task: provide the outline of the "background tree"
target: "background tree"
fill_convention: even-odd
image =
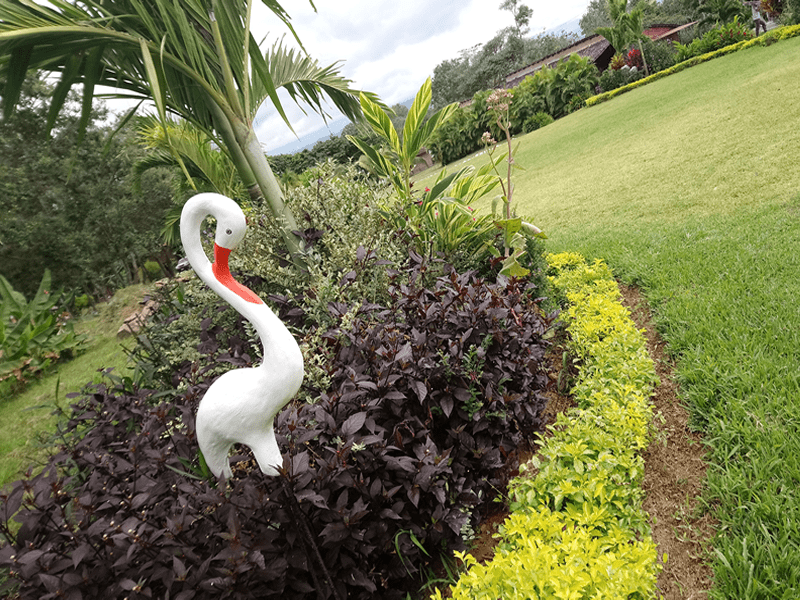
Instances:
[[[534,11],[525,4],[521,4],[518,0],[504,0],[500,5],[501,10],[506,10],[510,11],[514,19],[515,25],[515,35],[520,38],[529,33],[530,29],[529,25],[530,19]]]
[[[282,227],[284,242],[298,265],[302,267],[302,243],[293,232],[298,228],[266,159],[252,124],[256,111],[267,97],[288,123],[276,91],[282,86],[295,101],[302,102],[321,113],[323,96],[327,95],[338,109],[352,119],[358,118],[361,110],[348,81],[339,75],[334,65],[322,67],[304,54],[276,44],[264,55],[249,30],[253,0],[119,0],[112,2],[91,0],[50,0],[48,4],[0,2],[0,81],[5,81],[4,114],[9,116],[16,103],[26,70],[42,68],[61,75],[48,115],[50,122],[62,107],[66,92],[76,83],[83,84],[84,94],[81,126],[86,124],[96,84],[123,88],[127,97],[153,100],[163,122],[168,112],[181,116],[226,146],[241,178],[253,199],[264,199]],[[288,15],[277,0],[263,0],[264,4],[294,32]]]
[[[696,11],[699,16],[699,27],[704,28],[712,27],[717,24],[723,24],[732,22],[736,16],[743,23],[748,23],[752,21],[750,9],[743,4],[740,0],[700,0],[693,3]]]
[[[600,27],[608,27],[613,24],[608,9],[608,0],[591,0],[587,7],[586,11],[579,21],[579,25],[584,36],[589,36],[595,34]]]
[[[613,25],[609,27],[600,27],[595,31],[608,40],[617,53],[623,53],[632,44],[641,38],[643,30],[643,9],[641,5],[628,12],[627,8],[628,0],[608,0],[608,9]]]
[[[687,23],[696,19],[695,11],[689,4],[693,0],[663,0],[659,2],[652,0],[632,0],[629,4],[631,10],[638,9],[642,11],[644,27],[648,27],[657,24],[672,24],[679,25]],[[599,27],[611,27],[613,23],[608,8],[608,0],[592,0],[587,7],[586,11],[579,22],[583,36],[588,36],[596,33]]]
[[[549,33],[542,33],[531,38],[514,40],[508,37],[509,30],[502,30],[491,40],[484,45],[478,45],[462,51],[458,58],[444,61],[434,69],[433,82],[433,106],[438,109],[452,102],[459,102],[470,99],[476,92],[491,89],[505,84],[505,77],[511,73],[554,53],[578,40],[577,36],[571,32]]]
[[[158,238],[164,211],[171,202],[171,173],[155,169],[142,178],[140,193],[135,192],[131,176],[131,164],[143,154],[130,127],[123,129],[103,152],[110,130],[101,124],[105,114],[102,107],[90,114],[83,143],[75,147],[80,118],[80,103],[77,95],[68,96],[49,136],[46,130],[47,108],[54,88],[33,75],[24,82],[15,115],[0,122],[0,270],[13,286],[29,298],[35,292],[46,268],[51,269],[53,285],[98,296],[138,279],[144,261],[160,259],[161,244]]]

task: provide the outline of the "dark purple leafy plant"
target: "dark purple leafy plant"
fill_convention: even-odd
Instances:
[[[418,571],[440,551],[462,547],[461,530],[503,483],[501,469],[516,446],[540,427],[545,379],[541,366],[549,322],[539,308],[535,292],[522,281],[501,279],[495,284],[451,271],[425,288],[425,265],[417,258],[404,276],[393,279],[390,307],[362,306],[346,328],[332,329],[322,335],[330,360],[331,389],[321,390],[319,402],[286,408],[277,418],[276,429],[285,459],[283,477],[267,478],[259,473],[245,447],[234,460],[234,478],[225,485],[209,478],[198,455],[194,429],[194,410],[211,381],[203,375],[219,359],[246,366],[252,353],[243,329],[225,332],[226,347],[219,345],[220,331],[207,326],[201,340],[207,360],[179,373],[189,384],[187,393],[172,398],[153,391],[99,385],[77,402],[64,434],[65,445],[41,474],[20,480],[0,496],[0,531],[8,541],[0,550],[0,567],[10,572],[5,591],[22,599],[143,598],[199,599],[204,598],[401,598],[419,586]],[[331,306],[332,314],[344,314],[350,307]],[[287,299],[281,311],[294,310]],[[22,524],[14,532],[9,520]]]

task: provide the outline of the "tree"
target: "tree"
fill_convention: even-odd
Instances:
[[[335,65],[323,67],[303,53],[289,49],[277,42],[264,56],[250,31],[253,0],[48,0],[48,7],[36,3],[0,2],[0,81],[5,81],[3,112],[7,118],[17,103],[25,72],[34,68],[60,74],[48,116],[48,127],[61,109],[67,92],[75,83],[83,83],[84,93],[80,132],[85,129],[96,84],[122,88],[124,97],[153,101],[164,124],[170,112],[192,123],[226,147],[252,199],[264,198],[275,218],[281,223],[285,244],[297,265],[302,266],[302,241],[293,233],[298,227],[294,216],[284,203],[282,191],[269,166],[252,124],[255,112],[267,97],[289,125],[277,94],[279,87],[285,89],[294,101],[305,103],[321,114],[324,94],[351,120],[360,117],[360,107],[349,81],[340,76]],[[287,25],[298,41],[287,13],[276,0],[261,1]]]
[[[608,11],[608,0],[591,0],[587,7],[586,11],[579,22],[583,36],[589,36],[595,34],[600,27],[607,27],[613,24]]]
[[[143,153],[130,126],[125,128],[106,146],[109,130],[100,123],[106,117],[101,105],[90,114],[83,143],[77,149],[75,141],[80,117],[80,100],[76,94],[68,95],[64,107],[55,122],[50,137],[46,133],[47,109],[54,88],[38,77],[29,77],[24,82],[15,115],[0,122],[0,270],[16,289],[29,296],[35,292],[45,270],[51,269],[53,285],[98,296],[137,280],[143,261],[160,259],[161,244],[157,238],[163,215],[171,200],[171,174],[162,170],[153,170],[143,177],[140,192],[135,191],[130,174],[131,164]]]
[[[493,39],[483,45],[478,45],[463,51],[457,59],[445,60],[434,69],[432,94],[434,108],[440,108],[452,102],[459,102],[469,99],[477,92],[504,85],[506,76],[519,69],[559,50],[577,41],[576,35],[568,32],[553,34],[544,33],[527,39],[517,38],[511,35],[509,29],[500,31]]]
[[[534,10],[526,5],[520,3],[519,0],[504,0],[500,5],[500,10],[507,10],[511,12],[515,22],[515,33],[517,37],[521,38],[530,31],[529,22]]]
[[[597,33],[606,38],[618,54],[624,52],[627,48],[641,37],[643,30],[643,14],[641,6],[634,8],[631,12],[627,12],[628,0],[608,0],[609,14],[613,23],[612,27],[597,27]]]
[[[705,0],[698,3],[697,10],[700,15],[699,22],[699,26],[713,26],[717,24],[731,23],[737,15],[740,21],[747,22],[751,20],[751,11],[739,0]]]

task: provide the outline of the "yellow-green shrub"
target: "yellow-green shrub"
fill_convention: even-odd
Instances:
[[[634,325],[627,310],[620,304],[620,292],[607,265],[599,260],[588,266],[579,254],[569,253],[547,256],[554,292],[569,305],[562,314],[570,340],[568,346],[578,365],[579,375],[573,391],[578,407],[558,417],[549,439],[540,442],[541,450],[509,485],[511,515],[500,529],[498,552],[490,563],[479,565],[471,556],[462,556],[468,570],[452,589],[453,599],[653,598],[659,567],[646,513],[642,510],[644,462],[640,452],[648,445],[652,411],[648,400],[656,379],[654,365],[647,352],[644,336]]]
[[[622,528],[599,529],[591,524],[591,514],[581,523],[563,512],[544,511],[513,514],[504,523],[501,533],[506,541],[498,547],[495,557],[485,565],[478,564],[472,556],[459,554],[468,569],[452,592],[452,600],[513,600],[602,598],[613,599],[650,597],[655,586],[655,578],[648,566],[655,551],[652,540],[638,540]],[[441,593],[437,591],[432,598],[441,599]]]

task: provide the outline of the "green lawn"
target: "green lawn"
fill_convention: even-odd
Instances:
[[[133,310],[145,292],[144,286],[137,285],[118,292],[110,302],[102,304],[76,322],[76,332],[88,334],[87,349],[75,359],[58,365],[58,369],[31,384],[21,393],[11,398],[0,400],[0,423],[4,424],[0,430],[0,486],[19,478],[21,472],[31,466],[36,467],[44,464],[46,457],[45,442],[52,438],[55,429],[56,417],[54,413],[56,407],[65,408],[70,403],[65,394],[79,391],[88,383],[101,381],[99,370],[114,367],[116,374],[124,374],[127,364],[127,357],[115,334],[123,320],[123,315]]]
[[[756,47],[705,63],[572,115],[520,139],[515,197],[518,211],[547,231],[549,250],[576,250],[590,257],[604,257],[624,281],[641,285],[655,312],[657,325],[677,363],[680,393],[711,449],[705,504],[719,522],[712,558],[716,581],[709,597],[733,599],[800,598],[800,250],[800,39],[795,38],[767,47]]]

